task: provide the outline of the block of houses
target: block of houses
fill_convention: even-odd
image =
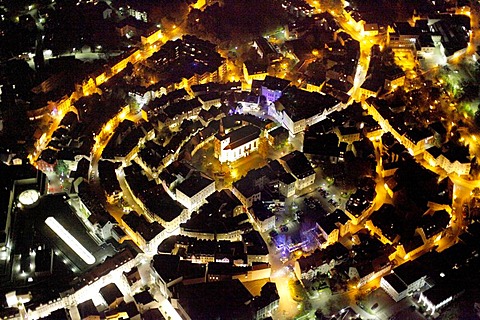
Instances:
[[[253,318],[252,310],[250,306],[253,296],[238,279],[232,280],[194,284],[187,286],[177,286],[172,304],[180,313],[182,319],[239,319],[244,318],[249,319]]]
[[[377,77],[370,76],[365,79],[365,80],[361,86],[360,89],[361,96],[365,98],[372,97],[377,97],[381,91],[383,87],[384,83],[384,80]]]
[[[385,75],[385,82],[384,86],[385,90],[390,91],[394,91],[399,87],[403,87],[405,83],[405,72],[399,67],[396,67],[388,69]]]
[[[139,272],[138,267],[134,266],[130,271],[122,273],[125,280],[130,287],[132,292],[137,292],[144,284],[142,280],[142,278]]]
[[[332,163],[344,162],[344,157],[348,144],[344,142],[339,143],[338,136],[332,132],[324,134],[319,134],[315,133],[315,128],[310,128],[305,134],[303,152],[307,154],[313,154],[325,161]]]
[[[141,320],[142,318],[135,303],[135,302],[132,301],[128,303],[122,301],[116,309],[108,310],[105,313],[105,318],[110,319],[124,319],[137,320]]]
[[[128,214],[122,216],[123,226],[128,234],[136,244],[146,252],[155,252],[158,245],[166,236],[165,229],[161,224],[156,221],[150,222],[143,215],[139,215],[137,212],[133,211]]]
[[[159,308],[160,306],[159,302],[155,300],[155,299],[148,290],[145,290],[140,292],[133,295],[134,301],[141,313],[145,311],[150,309]]]
[[[329,214],[325,217],[318,221],[317,224],[323,236],[327,240],[321,245],[324,247],[331,245],[337,242],[340,237],[343,236],[349,232],[349,223],[350,219],[342,210],[338,209]]]
[[[412,237],[413,238],[407,239],[396,245],[396,255],[400,257],[405,260],[407,260],[411,257],[416,255],[421,252],[425,249],[427,248],[427,244],[423,241],[422,237],[417,233]]]
[[[198,99],[202,105],[203,109],[208,110],[213,106],[214,107],[219,107],[221,104],[221,96],[219,92],[209,92],[205,94],[198,95]]]
[[[178,185],[175,192],[177,201],[184,205],[187,209],[191,211],[195,210],[205,203],[207,197],[214,193],[216,190],[215,185],[215,181],[201,174],[197,174],[191,176]]]
[[[263,37],[258,37],[260,38],[256,38],[253,42],[253,48],[257,50],[256,51],[260,58],[270,63],[274,62],[278,62],[281,56],[280,54],[275,48],[267,39]]]
[[[261,200],[261,189],[254,187],[253,181],[247,176],[233,183],[233,187],[232,190],[233,194],[237,197],[246,208],[250,208],[255,201]]]
[[[250,213],[254,218],[256,224],[261,232],[264,232],[275,228],[275,224],[276,218],[274,213],[268,206],[268,205],[260,201],[256,201],[250,209]]]
[[[433,134],[434,141],[434,145],[437,147],[441,147],[442,145],[445,141],[447,133],[446,129],[440,121],[436,121],[438,122],[429,123],[428,128]]]
[[[302,152],[298,151],[293,151],[293,152],[281,158],[282,161],[285,165],[286,169],[295,177],[296,181],[295,187],[297,190],[301,190],[313,184],[315,180],[316,175],[314,170],[310,162]]]
[[[351,280],[355,279],[358,280],[357,288],[360,288],[367,284],[370,281],[380,277],[387,273],[391,270],[391,264],[387,256],[382,256],[370,261],[351,265],[348,270],[348,274]]]
[[[120,21],[116,24],[116,29],[121,37],[125,37],[129,39],[133,37],[138,37],[142,36],[146,34],[149,26],[145,21],[138,20],[131,16],[130,16]]]
[[[295,262],[295,272],[298,278],[310,280],[315,278],[318,274],[327,274],[329,271],[337,266],[342,264],[347,261],[349,254],[349,250],[340,243],[337,242],[321,250],[317,249],[310,256],[302,257]]]
[[[264,80],[267,75],[268,65],[265,63],[258,62],[251,60],[249,60],[244,62],[243,67],[243,76],[247,83],[252,84],[253,80]]]
[[[457,145],[451,141],[450,141],[442,145],[442,147],[433,146],[427,149],[423,155],[423,157],[430,165],[435,167],[437,166],[445,170],[448,174],[453,173],[460,175],[469,175],[471,168],[471,163],[469,151],[467,145],[466,147]]]
[[[181,282],[182,276],[178,272],[178,265],[180,260],[180,256],[176,255],[164,254],[158,254],[153,257],[151,263],[152,277],[159,289],[161,294],[166,298],[170,298],[172,296],[171,287],[175,284]]]
[[[351,247],[350,255],[352,258],[348,267],[348,275],[350,279],[358,281],[357,284],[357,288],[360,288],[372,280],[382,276],[391,270],[392,264],[390,259],[394,257],[395,251],[392,245],[384,244],[376,238],[364,233],[357,233],[355,244]]]
[[[294,135],[305,130],[308,126],[312,126],[325,118],[330,113],[337,110],[340,106],[339,100],[328,94],[307,91],[299,89],[294,86],[289,86],[283,93],[281,97],[275,102],[274,110],[269,109],[269,114],[278,119],[285,128],[289,130],[290,134]]]
[[[417,155],[425,151],[428,146],[433,143],[433,134],[428,130],[424,128],[409,128],[402,137],[401,141],[403,145],[407,148],[412,155]]]
[[[347,201],[345,208],[345,212],[351,220],[354,225],[356,225],[362,220],[364,216],[368,215],[371,211],[373,207],[373,202],[375,195],[375,191],[373,190],[369,192],[360,189],[353,193]]]
[[[270,76],[266,76],[261,86],[261,95],[265,96],[266,100],[270,102],[274,102],[280,98],[283,92],[289,85],[290,81],[283,79],[275,77]]]
[[[270,317],[278,310],[280,297],[275,283],[273,282],[266,282],[261,289],[260,296],[255,297],[252,301],[252,306],[254,313],[254,318],[259,320],[264,319]]]
[[[446,229],[450,223],[451,217],[449,213],[445,210],[438,210],[431,213],[429,209],[421,218],[420,224],[417,228],[416,231],[421,237],[424,243],[432,243],[440,240]]]
[[[281,126],[280,126],[276,128],[267,132],[266,131],[266,136],[270,145],[276,147],[280,146],[287,141],[288,137],[289,137],[288,130]]]
[[[369,217],[366,223],[366,227],[369,231],[377,236],[382,243],[386,244],[390,244],[397,243],[400,239],[400,234],[403,229],[403,222],[399,216],[396,213],[395,207],[393,205],[385,203],[377,210],[372,213]]]
[[[296,179],[292,174],[285,172],[278,177],[278,183],[279,181],[278,187],[281,194],[286,197],[290,197],[294,195],[295,194],[296,186]]]
[[[257,264],[264,263],[269,263],[269,253],[267,244],[258,231],[253,230],[249,232],[243,233],[242,240],[246,248],[247,258],[247,264],[250,266]]]
[[[374,36],[378,35],[379,31],[379,27],[378,24],[374,23],[367,23],[365,24],[364,25],[363,34],[365,34],[367,36]]]
[[[339,126],[334,130],[338,137],[340,141],[341,142],[345,142],[349,144],[360,140],[362,132],[362,130],[354,126],[347,127],[343,126]]]

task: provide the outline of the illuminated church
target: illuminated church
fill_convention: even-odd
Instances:
[[[262,131],[257,127],[252,125],[247,125],[235,130],[225,133],[222,120],[221,122],[219,132],[215,137],[214,148],[215,146],[215,155],[219,160],[221,162],[232,162],[247,156],[252,152],[258,150],[259,140]]]

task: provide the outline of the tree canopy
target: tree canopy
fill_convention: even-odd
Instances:
[[[253,0],[225,0],[224,6],[214,5],[207,8],[203,11],[193,10],[189,14],[187,26],[190,32],[199,36],[208,38],[215,41],[232,41],[239,38],[243,40],[250,39],[269,33],[273,32],[283,25],[286,20],[286,13],[280,5],[280,2],[273,0],[265,0],[261,1]]]

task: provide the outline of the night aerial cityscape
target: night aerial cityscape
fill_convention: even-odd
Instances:
[[[309,319],[422,320],[480,319],[480,0],[0,0],[0,319],[30,319],[93,320],[100,319],[197,320]]]

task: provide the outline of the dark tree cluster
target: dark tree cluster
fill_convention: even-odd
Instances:
[[[282,9],[279,1],[271,0],[258,1],[256,0],[225,0],[224,6],[213,5],[205,9],[203,12],[199,10],[192,10],[188,16],[187,25],[188,30],[192,33],[215,42],[231,41],[240,43],[248,40],[276,30],[286,22],[286,12]]]
[[[37,34],[37,30],[32,17],[28,15],[21,18],[18,23],[8,20],[0,21],[0,57],[6,59],[16,56],[24,52],[29,52],[34,47]]]
[[[80,49],[85,45],[92,47],[94,50],[96,46],[101,46],[108,49],[114,49],[120,46],[121,42],[120,36],[115,29],[115,22],[113,18],[103,19],[102,13],[96,10],[94,6],[87,4],[78,6],[70,3],[66,3],[56,8],[50,15],[45,24],[45,30],[44,45],[46,49],[52,49],[54,56],[66,52],[71,52],[73,48]]]
[[[425,0],[401,0],[397,1],[387,0],[352,0],[351,2],[353,6],[359,10],[366,21],[379,23],[383,25],[390,25],[396,21],[406,21],[411,18],[414,12],[423,13],[433,12],[435,9],[440,10],[438,6],[435,8],[431,1]],[[437,2],[443,2],[442,0]]]
[[[186,19],[189,12],[189,6],[197,1],[193,0],[159,0],[155,2],[155,5],[151,8],[150,13],[149,20],[158,23],[165,23],[165,19],[172,23],[179,24],[183,22]]]

